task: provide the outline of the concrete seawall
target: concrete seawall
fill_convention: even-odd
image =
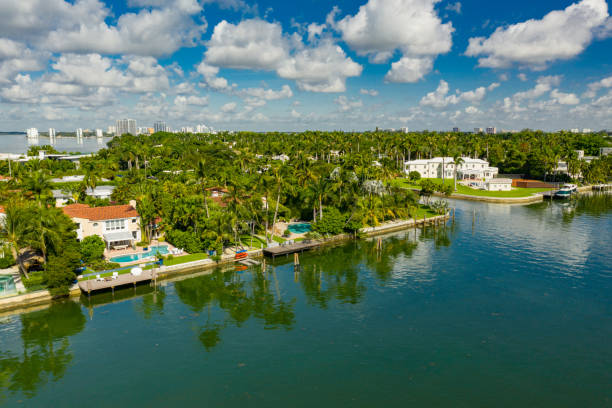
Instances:
[[[216,262],[210,259],[206,259],[180,264],[168,266],[162,266],[156,269],[157,280],[168,281],[180,280],[181,276],[193,274],[197,270],[203,274],[210,273],[212,269],[220,266],[234,264],[235,260],[233,255],[224,255],[220,261]],[[43,290],[0,299],[0,317],[9,315],[29,312],[45,308],[54,300],[47,290]],[[364,228],[360,231],[368,236],[374,236],[407,229],[417,226],[428,225],[435,225],[444,222],[450,218],[449,214],[422,219],[416,219],[388,222],[375,227]],[[321,246],[336,244],[353,239],[351,234],[341,234],[321,240]],[[69,297],[78,297],[82,294],[78,286],[74,284],[69,293]],[[248,252],[250,258],[258,258],[263,256],[263,251],[258,249]]]

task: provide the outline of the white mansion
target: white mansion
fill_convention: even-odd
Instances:
[[[422,178],[442,178],[442,173],[444,170],[444,178],[450,179],[454,178],[455,165],[452,157],[437,157],[430,159],[414,160],[405,162],[405,173],[408,174],[414,171],[418,172]],[[463,162],[457,166],[457,180],[479,180],[484,181],[494,178],[498,173],[498,168],[494,167],[490,167],[487,161],[479,159],[474,159],[467,157],[462,157]]]

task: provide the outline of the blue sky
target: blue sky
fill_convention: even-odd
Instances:
[[[606,0],[486,2],[482,1],[388,0],[337,1],[159,0],[104,1],[100,0],[0,0],[3,24],[0,28],[0,130],[16,130],[34,126],[42,129],[105,128],[121,117],[135,118],[142,127],[162,119],[174,128],[204,124],[219,129],[261,131],[319,129],[363,130],[376,128],[442,129],[495,126],[501,129],[538,128],[548,130],[576,128],[612,129],[612,22]]]

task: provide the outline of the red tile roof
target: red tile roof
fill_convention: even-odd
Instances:
[[[135,208],[130,205],[121,205],[97,207],[90,207],[89,205],[81,204],[72,204],[64,207],[62,209],[65,214],[72,218],[78,218],[87,219],[94,221],[130,218],[139,217],[139,215]]]

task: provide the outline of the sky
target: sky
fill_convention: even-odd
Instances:
[[[443,130],[494,126],[500,129],[612,129],[612,20],[606,0],[516,0],[510,1],[456,0],[296,0],[0,0],[0,131],[55,128],[68,131],[79,128],[106,128],[120,118],[135,118],[139,126],[151,126],[160,119],[173,128],[205,124],[219,130],[286,131],[317,130],[364,130],[396,128]]]

